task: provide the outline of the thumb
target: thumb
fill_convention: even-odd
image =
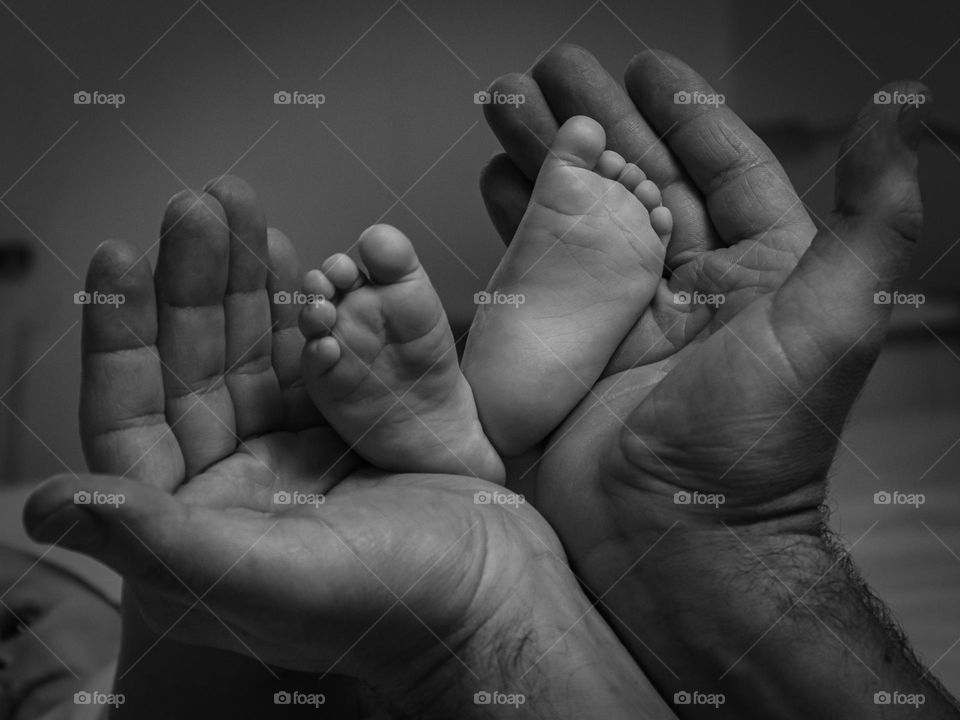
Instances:
[[[902,82],[884,86],[862,109],[842,145],[836,173],[835,211],[828,225],[820,231],[774,300],[774,314],[780,314],[781,326],[798,331],[791,334],[795,342],[814,343],[816,354],[827,359],[821,373],[849,352],[864,361],[858,367],[868,369],[883,340],[892,305],[883,301],[907,270],[922,228],[922,205],[917,174],[918,148],[931,95],[920,83]],[[798,349],[797,356],[810,356],[812,348]]]
[[[234,522],[225,514],[184,503],[168,493],[148,484],[105,475],[61,475],[44,482],[29,499],[24,508],[23,521],[28,534],[36,541],[51,543],[85,554],[107,565],[126,579],[160,592],[186,599],[202,593],[216,581],[219,574],[246,550]]]

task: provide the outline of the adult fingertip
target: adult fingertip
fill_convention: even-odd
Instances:
[[[483,113],[486,120],[496,134],[503,128],[508,128],[523,120],[519,111],[522,105],[526,104],[528,98],[535,100],[539,95],[539,89],[536,82],[530,75],[518,73],[508,73],[497,78],[488,87],[486,100],[483,104]]]
[[[136,247],[129,243],[122,240],[110,238],[103,241],[97,246],[91,259],[90,270],[97,269],[97,270],[119,268],[123,271],[134,265],[144,257],[138,252]]]
[[[889,128],[888,132],[894,133],[909,150],[916,151],[925,132],[924,125],[929,115],[929,107],[933,99],[930,89],[918,81],[897,81],[886,84],[876,91],[860,113],[859,124],[878,123]]]
[[[203,185],[203,192],[216,196],[222,195],[248,202],[256,202],[256,196],[252,187],[248,182],[237,176],[227,174],[210,179]]]
[[[925,124],[930,114],[930,106],[933,101],[933,96],[929,88],[919,83],[912,82],[908,84],[913,88],[911,92],[915,94],[918,99],[917,105],[907,104],[902,107],[898,116],[898,127],[901,139],[907,147],[913,150],[917,150],[925,132]],[[921,97],[923,102],[918,102]]]
[[[672,54],[665,50],[659,49],[644,49],[633,56],[628,63],[624,72],[624,83],[631,92],[645,83],[649,83],[651,78],[660,78],[665,75],[669,81],[677,81],[688,67]]]
[[[626,73],[628,76],[635,67],[648,64],[652,62],[669,65],[669,61],[673,59],[673,55],[664,50],[652,48],[645,48],[634,55],[627,64]]]
[[[218,199],[214,196],[205,192],[198,193],[189,189],[184,189],[171,197],[167,204],[161,230],[161,237],[165,236],[174,228],[184,228],[184,235],[191,233],[202,234],[206,231],[212,230],[219,231],[226,228],[226,214]]]
[[[64,504],[69,494],[67,485],[70,481],[69,476],[61,474],[49,478],[38,485],[28,498],[22,510],[22,518],[24,526],[29,530]]]
[[[547,69],[557,64],[579,63],[585,60],[589,61],[596,62],[595,57],[587,49],[580,45],[573,43],[560,43],[549,50],[540,58],[535,67],[542,70]]]
[[[530,87],[536,83],[530,75],[523,73],[508,73],[497,78],[489,85],[488,92],[498,91],[507,94],[521,92]],[[484,109],[489,109],[490,104]]]
[[[597,78],[606,76],[606,71],[593,54],[583,47],[573,44],[560,44],[548,51],[537,61],[532,70],[532,78],[544,91],[547,96],[551,96],[551,92],[581,81],[589,83]],[[553,107],[554,112],[560,114],[557,107]],[[576,103],[575,98],[568,98],[569,101]]]
[[[74,490],[75,480],[70,476],[56,476],[42,484],[30,497],[23,508],[22,521],[28,535],[37,542],[53,544],[75,550],[87,552],[94,551],[102,545],[106,536],[103,527],[96,517],[84,508],[84,501],[90,492],[83,490]]]

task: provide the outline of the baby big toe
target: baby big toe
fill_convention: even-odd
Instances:
[[[361,236],[358,243],[360,256],[371,279],[378,284],[390,284],[395,283],[417,270],[420,265],[412,244],[402,232],[390,225],[380,224],[368,228]]]
[[[604,150],[606,141],[605,133],[601,125],[594,120],[584,116],[576,116],[567,120],[559,129],[552,145],[550,155],[553,159],[558,159],[561,163],[589,169],[595,168]]]

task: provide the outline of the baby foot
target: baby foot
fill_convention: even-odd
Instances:
[[[653,297],[661,277],[666,243],[672,229],[672,215],[661,203],[660,189],[635,165],[605,147],[605,134],[600,124],[586,117],[573,117],[561,127],[538,176],[527,211],[489,286],[488,303],[480,305],[470,330],[462,368],[474,391],[486,434],[503,455],[517,455],[547,437],[595,384],[611,355]]]
[[[324,297],[302,309],[299,323],[307,341],[302,354],[302,373],[311,399],[333,427],[365,460],[387,471],[467,474],[496,482],[503,482],[503,464],[482,431],[471,389],[459,368],[454,341],[443,307],[407,237],[389,225],[374,225],[359,237],[359,253],[369,277],[345,254],[334,255],[305,277],[304,292]]]

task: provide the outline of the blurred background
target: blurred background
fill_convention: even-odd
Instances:
[[[738,0],[595,0],[391,0],[257,3],[244,0],[150,0],[138,3],[7,0],[0,4],[0,301],[0,481],[29,478],[84,467],[76,428],[81,308],[73,303],[94,247],[109,236],[136,242],[154,260],[161,216],[168,197],[228,171],[255,186],[270,221],[296,242],[308,267],[349,244],[376,220],[398,224],[413,240],[457,327],[470,323],[473,293],[483,288],[502,250],[483,209],[476,179],[482,165],[498,148],[473,97],[501,73],[528,70],[542,53],[561,41],[584,45],[618,78],[632,55],[647,47],[668,49],[699,70],[776,152],[815,218],[826,218],[832,206],[832,168],[843,131],[881,83],[920,78],[934,90],[935,103],[921,166],[927,221],[924,240],[905,291],[925,293],[923,307],[898,309],[893,334],[851,423],[835,471],[834,520],[870,581],[890,604],[923,655],[955,693],[960,693],[960,299],[960,194],[960,6],[953,0],[927,0],[923,3]],[[294,90],[326,97],[319,107],[273,104],[274,92]],[[924,493],[921,507],[875,505],[875,492]],[[124,94],[123,105],[76,105],[78,91]]]

